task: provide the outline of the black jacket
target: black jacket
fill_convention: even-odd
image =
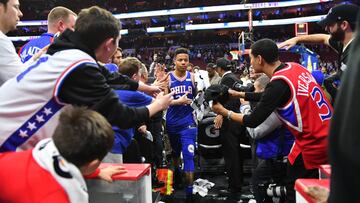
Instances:
[[[360,142],[359,130],[360,112],[360,96],[359,92],[360,82],[360,33],[358,32],[352,43],[348,63],[347,62],[348,67],[344,72],[342,79],[342,83],[339,90],[334,111],[334,115],[330,126],[329,146],[330,162],[332,166],[330,186],[330,196],[328,200],[329,203],[346,202],[359,202],[359,198],[357,194],[360,189],[360,160],[359,158],[360,150],[359,146]],[[360,12],[357,22],[357,28],[360,27]]]
[[[236,82],[239,82],[239,79],[233,73],[229,73],[225,75],[221,78],[220,84],[225,85],[230,88],[234,88],[233,87]],[[239,113],[240,106],[240,102],[239,99],[229,99],[224,105],[224,107],[235,112]]]
[[[245,128],[241,125],[239,125],[239,123],[233,121],[229,121],[226,117],[224,117],[223,124],[220,130],[222,134],[223,133],[231,133],[235,135],[239,135],[241,136],[245,134]],[[234,86],[235,82],[239,82],[239,79],[232,73],[228,73],[221,78],[220,84],[226,85],[227,87],[231,88]],[[238,99],[229,99],[224,105],[225,108],[234,112],[240,113],[240,100]]]
[[[124,129],[129,128],[146,121],[149,117],[149,113],[148,109],[144,107],[140,108],[130,108],[120,102],[110,85],[114,87],[135,90],[138,88],[138,83],[125,76],[118,74],[112,74],[105,68],[99,65],[90,65],[86,64],[77,68],[68,75],[64,80],[59,93],[59,97],[62,102],[79,106],[86,106],[102,114],[110,123]],[[82,43],[81,39],[76,32],[66,30],[63,34],[59,36],[49,48],[47,54],[51,55],[62,50],[73,49],[78,49],[87,53],[95,59],[95,53]]]

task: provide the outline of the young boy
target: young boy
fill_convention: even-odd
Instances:
[[[106,180],[111,181],[111,176],[116,173],[123,172],[123,168],[119,167],[107,168],[109,169],[96,170],[104,157],[112,147],[114,140],[114,133],[110,125],[105,118],[98,113],[94,111],[83,108],[67,108],[60,116],[59,123],[56,128],[52,138],[48,138],[41,141],[31,150],[20,152],[11,152],[0,154],[0,181],[2,188],[0,195],[0,202],[15,202],[19,203],[28,202],[51,202],[55,203],[80,202],[88,202],[88,193],[83,175],[95,174]]]

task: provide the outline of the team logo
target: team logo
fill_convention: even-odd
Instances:
[[[205,130],[206,135],[211,138],[215,138],[219,137],[220,133],[220,130],[215,128],[213,124],[208,126],[207,126]]]
[[[193,154],[194,152],[194,145],[190,144],[189,146],[188,144],[188,151]]]

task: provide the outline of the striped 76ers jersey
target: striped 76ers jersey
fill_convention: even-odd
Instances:
[[[78,67],[85,64],[93,64],[97,67],[96,61],[89,55],[77,49],[71,49],[58,52],[53,55],[44,55],[39,59],[33,63],[24,71],[8,81],[1,86],[0,91],[0,152],[25,150],[34,147],[39,140],[46,138],[51,137],[58,123],[58,117],[63,107],[67,105],[59,100],[58,95],[62,85],[62,81],[74,70]]]

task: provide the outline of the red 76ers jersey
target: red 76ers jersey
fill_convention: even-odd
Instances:
[[[283,80],[289,85],[291,92],[291,98],[286,105],[277,109],[277,113],[282,121],[292,133],[295,137],[295,143],[288,157],[291,164],[293,163],[298,155],[302,153],[305,166],[308,169],[317,168],[319,165],[327,163],[327,139],[330,122],[330,120],[333,114],[333,109],[330,103],[326,97],[321,87],[317,83],[308,70],[300,65],[295,63],[288,63],[286,67],[274,73],[274,74],[271,80]]]

